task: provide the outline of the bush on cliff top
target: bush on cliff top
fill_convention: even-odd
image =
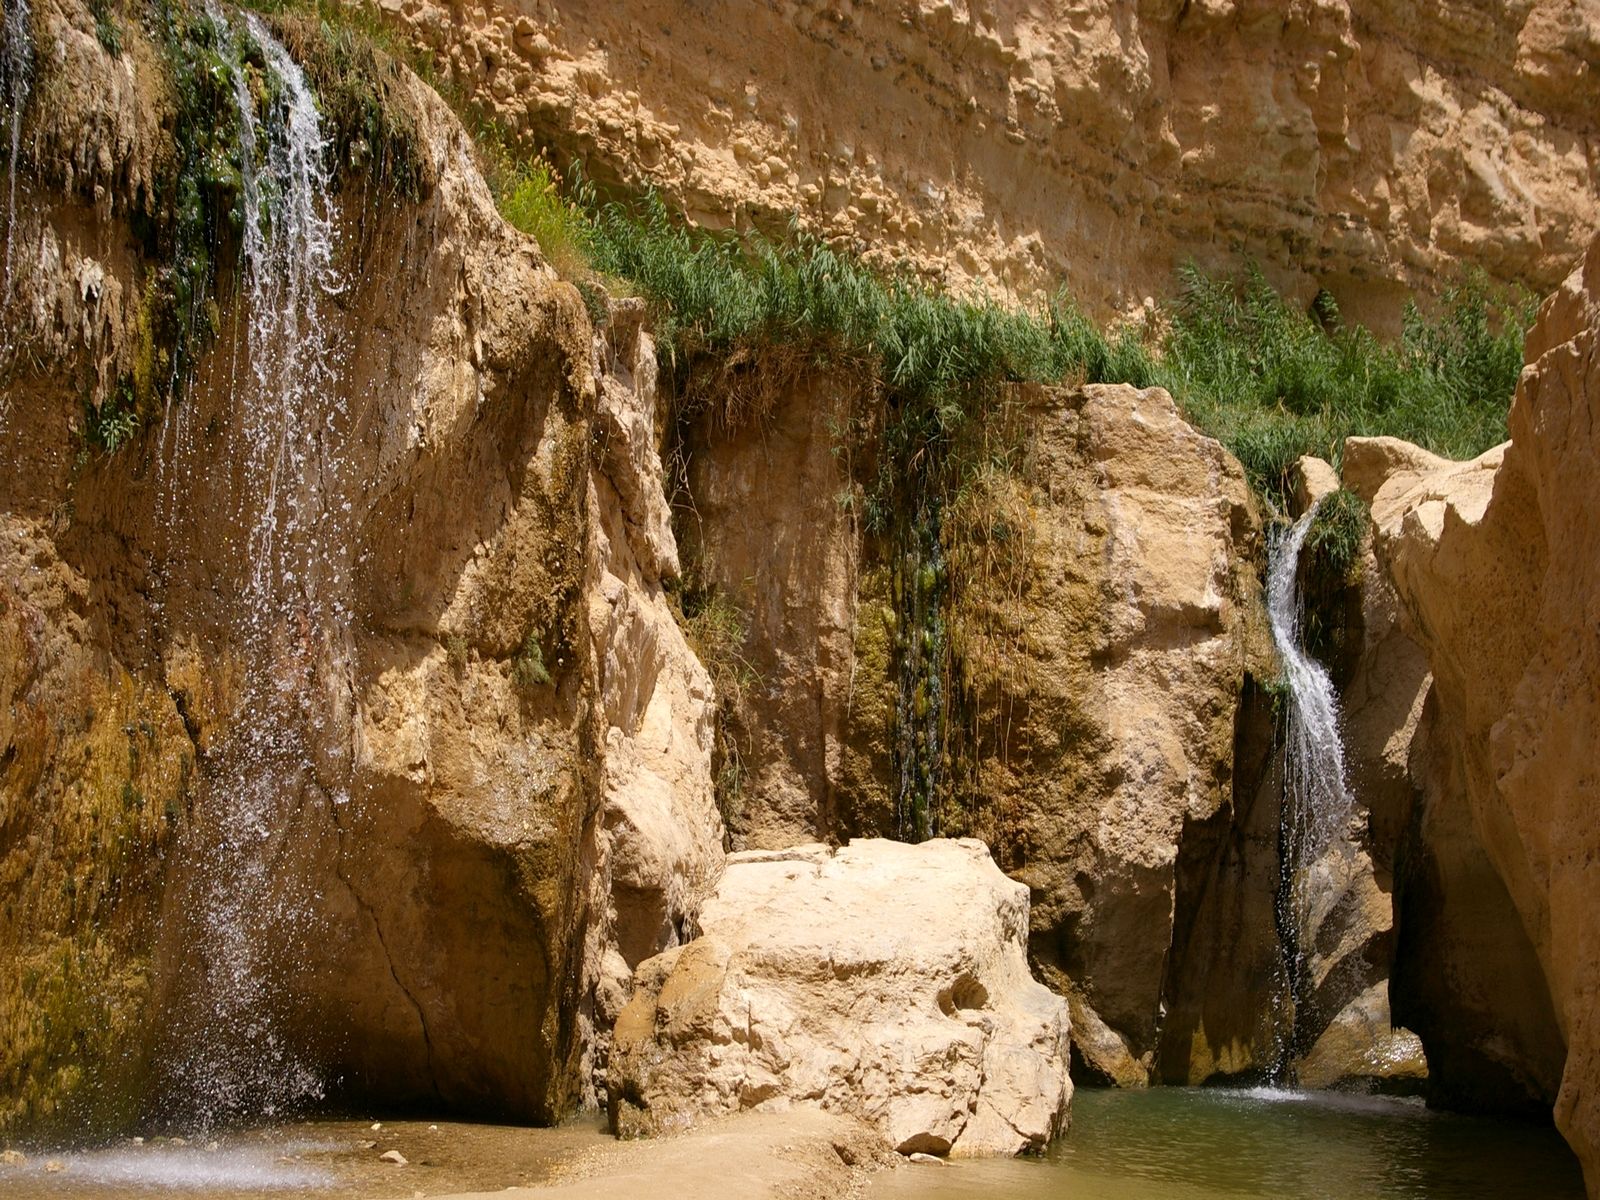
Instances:
[[[780,242],[756,234],[739,237],[690,229],[653,196],[640,203],[590,206],[580,229],[563,228],[564,238],[578,237],[593,268],[638,290],[652,304],[662,340],[679,370],[701,358],[749,358],[785,345],[815,355],[855,358],[870,366],[884,386],[922,412],[918,435],[946,441],[1000,381],[1076,381],[1166,386],[1192,423],[1221,441],[1240,459],[1257,491],[1281,504],[1294,460],[1309,452],[1338,463],[1346,436],[1389,434],[1454,458],[1472,457],[1504,439],[1506,414],[1521,364],[1523,338],[1535,312],[1532,297],[1495,292],[1479,274],[1445,293],[1433,317],[1408,304],[1401,339],[1386,343],[1363,327],[1343,324],[1332,298],[1323,293],[1310,314],[1288,304],[1254,267],[1237,283],[1186,266],[1162,336],[1146,343],[1131,326],[1109,335],[1093,326],[1064,296],[1037,310],[1006,307],[988,299],[958,299],[908,276],[885,276],[799,231]]]
[[[1444,294],[1436,317],[1426,319],[1414,304],[1407,305],[1401,339],[1384,343],[1363,327],[1343,325],[1333,301],[1324,292],[1310,314],[1292,308],[1253,268],[1239,285],[1208,277],[1191,266],[1180,273],[1182,288],[1154,377],[1177,398],[1191,422],[1220,440],[1242,461],[1256,488],[1276,498],[1287,491],[1289,469],[1298,457],[1311,452],[1338,464],[1346,436],[1392,434],[1453,458],[1471,458],[1505,439],[1507,411],[1522,364],[1522,343],[1536,308],[1530,297],[1495,293],[1480,274]]]
[[[1007,307],[987,298],[959,299],[909,276],[888,276],[798,230],[779,241],[757,234],[738,236],[689,228],[653,194],[636,203],[580,204],[563,198],[542,163],[530,206],[523,191],[499,189],[508,218],[550,246],[566,274],[581,250],[581,268],[618,279],[651,302],[660,338],[681,378],[709,358],[749,363],[776,350],[862,361],[889,390],[926,408],[923,434],[946,439],[996,382],[1067,380],[1165,386],[1197,427],[1218,438],[1241,460],[1257,490],[1278,503],[1287,493],[1289,467],[1308,452],[1338,462],[1346,436],[1390,434],[1452,457],[1472,457],[1505,438],[1505,417],[1520,367],[1523,337],[1535,311],[1531,296],[1496,293],[1479,274],[1445,293],[1433,317],[1408,304],[1401,339],[1386,343],[1361,326],[1345,325],[1325,292],[1309,314],[1288,304],[1253,267],[1239,282],[1209,276],[1191,265],[1179,272],[1179,296],[1165,314],[1166,333],[1148,343],[1130,326],[1109,334],[1092,325],[1064,295],[1036,310]]]

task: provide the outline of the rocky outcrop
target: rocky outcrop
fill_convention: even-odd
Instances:
[[[1149,1079],[1162,1027],[1163,994],[1176,921],[1179,852],[1188,824],[1212,817],[1229,803],[1234,785],[1234,714],[1248,661],[1263,649],[1250,624],[1259,611],[1251,565],[1259,525],[1241,468],[1219,444],[1188,427],[1164,390],[1098,387],[1027,393],[1029,460],[1023,477],[994,481],[1011,496],[979,501],[1021,521],[1021,535],[992,550],[1014,557],[1010,585],[973,590],[957,609],[968,660],[988,667],[974,682],[990,727],[980,747],[977,794],[988,799],[975,828],[991,832],[1001,861],[1034,895],[1033,953],[1047,981],[1072,999],[1077,1052],[1094,1075],[1132,1084]]]
[[[1548,1108],[1557,1089],[1564,1052],[1533,947],[1486,849],[1464,796],[1462,747],[1441,711],[1441,690],[1430,677],[1426,698],[1406,747],[1408,770],[1418,791],[1399,838],[1396,902],[1399,942],[1391,994],[1396,1016],[1421,1035],[1429,1057],[1432,1094],[1443,1102],[1479,1108]],[[1411,591],[1417,580],[1396,573],[1395,538],[1425,512],[1437,519],[1448,506],[1479,521],[1491,497],[1505,448],[1498,448],[1471,463],[1452,463],[1393,439],[1352,439],[1347,445],[1344,466],[1345,483],[1371,500],[1379,571],[1400,594],[1404,624],[1434,664],[1429,629],[1416,623]]]
[[[697,586],[714,596],[727,618],[723,630],[706,629],[726,644],[706,647],[708,657],[727,659],[722,699],[729,705],[722,795],[734,848],[779,848],[821,837],[848,837],[837,809],[846,771],[844,744],[860,712],[855,703],[855,637],[863,546],[859,519],[852,508],[851,422],[863,405],[863,380],[847,370],[816,370],[787,380],[767,412],[730,428],[711,411],[689,422],[680,442],[687,483],[680,525]]]
[[[735,854],[700,916],[700,937],[641,965],[635,996],[617,1023],[607,1086],[613,1127],[624,1135],[671,1130],[728,1112],[810,1105],[859,1117],[877,1128],[901,1153],[980,1154],[1039,1150],[1063,1127],[1069,1098],[1067,1005],[1031,978],[1027,962],[1028,902],[1026,889],[1004,877],[979,842],[935,840],[918,845],[859,839],[835,851],[821,845]]]
[[[686,641],[662,587],[677,575],[678,553],[667,514],[656,406],[656,362],[641,303],[614,304],[605,329],[596,339],[600,429],[605,447],[599,470],[592,475],[590,499],[596,519],[588,602],[604,734],[601,816],[585,852],[592,912],[583,958],[586,992],[580,1041],[587,1058],[581,1075],[586,1103],[598,1103],[597,1085],[603,1078],[611,1028],[631,993],[632,974],[642,961],[680,942],[722,868],[724,835],[712,783],[715,698],[711,678]]]
[[[951,3],[807,2],[752,10],[731,0],[686,9],[668,0],[619,7],[591,0],[512,6],[481,0],[455,8],[429,0],[384,0],[383,8],[433,55],[441,73],[509,128],[561,147],[588,168],[659,187],[706,225],[801,221],[892,263],[910,262],[945,279],[1032,294],[1063,282],[1094,311],[1124,310],[1170,289],[1172,269],[1188,257],[1232,266],[1259,259],[1273,282],[1305,300],[1320,286],[1334,291],[1347,315],[1394,321],[1407,291],[1435,292],[1467,261],[1542,291],[1554,286],[1599,226],[1595,142],[1600,133],[1600,17],[1569,0],[1424,4],[1403,0],[1325,0],[1287,5],[1261,0]]]
[[[1174,938],[1178,856],[1188,823],[1215,816],[1231,796],[1236,702],[1248,661],[1266,662],[1262,629],[1252,630],[1258,524],[1240,466],[1219,445],[1188,427],[1165,391],[1116,386],[1009,388],[993,413],[994,437],[1024,445],[1015,469],[979,471],[942,517],[950,585],[949,636],[960,662],[951,685],[959,691],[951,751],[967,781],[941,814],[942,829],[983,838],[1005,871],[1031,888],[1033,960],[1048,984],[1071,998],[1076,1052],[1091,1076],[1139,1084],[1149,1079],[1158,1040],[1169,951]],[[791,385],[756,424],[731,430],[700,417],[686,435],[688,485],[681,523],[694,573],[732,599],[744,615],[737,652],[751,671],[730,730],[742,770],[727,804],[735,846],[777,849],[798,839],[904,835],[895,808],[896,639],[903,640],[892,573],[896,551],[862,529],[860,473],[875,471],[860,392],[843,373],[826,373]],[[1262,931],[1271,940],[1270,898]]]
[[[4,549],[0,584],[0,1124],[126,1122],[143,1104],[177,1116],[293,1088],[550,1120],[581,1097],[593,1030],[622,1008],[630,967],[678,941],[721,865],[723,833],[710,788],[710,683],[677,628],[661,584],[677,571],[658,454],[652,353],[636,309],[618,308],[598,343],[582,300],[496,212],[465,132],[434,92],[383,59],[340,86],[371,86],[405,181],[352,172],[336,195],[338,289],[316,323],[337,357],[291,440],[317,450],[272,478],[318,519],[274,525],[307,565],[275,609],[250,609],[252,580],[273,569],[247,519],[273,487],[250,466],[261,459],[249,364],[253,289],[235,286],[226,236],[217,245],[216,339],[168,407],[118,408],[175,350],[150,314],[172,266],[148,256],[170,211],[170,69],[134,22],[116,59],[95,37],[95,16],[72,0],[34,6],[40,45],[12,243],[18,249],[0,399]],[[248,745],[264,745],[273,806],[258,851],[226,794],[243,777],[228,763]],[[210,863],[270,862],[270,894],[224,879],[238,921],[216,930]],[[214,992],[242,968],[248,1021],[217,1022]],[[314,57],[320,33],[288,20],[282,39]],[[114,411],[129,425],[113,444],[89,436]]]
[[[1593,763],[1600,740],[1600,574],[1600,535],[1592,501],[1600,461],[1600,250],[1598,245],[1540,312],[1510,418],[1511,442],[1468,464],[1447,463],[1385,440],[1352,444],[1347,476],[1361,481],[1371,497],[1379,550],[1432,667],[1435,683],[1424,715],[1426,792],[1419,832],[1419,883],[1432,903],[1402,908],[1440,914],[1417,942],[1438,947],[1461,993],[1457,999],[1413,980],[1425,1003],[1478,1068],[1465,1082],[1555,1100],[1556,1121],[1584,1162],[1592,1194],[1600,1173],[1600,1030],[1595,1019],[1600,988],[1599,802]],[[1441,1052],[1420,1026],[1432,1060]]]

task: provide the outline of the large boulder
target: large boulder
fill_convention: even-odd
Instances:
[[[1467,886],[1453,889],[1478,917],[1499,916],[1460,945],[1462,962],[1476,967],[1474,998],[1495,1023],[1526,1030],[1534,1044],[1502,1066],[1521,1083],[1549,1095],[1552,1065],[1559,1069],[1555,1119],[1584,1162],[1591,1194],[1600,1194],[1600,873],[1600,780],[1595,771],[1600,732],[1600,528],[1594,497],[1600,487],[1600,249],[1599,243],[1540,312],[1510,418],[1511,442],[1469,464],[1405,461],[1388,447],[1353,445],[1356,460],[1382,455],[1402,464],[1399,470],[1361,472],[1380,484],[1371,493],[1380,551],[1429,659],[1435,682],[1426,719],[1434,824],[1450,835],[1431,863],[1459,862]],[[1447,885],[1450,877],[1435,871],[1428,881]],[[1506,1040],[1498,1035],[1490,1048],[1504,1053]],[[1498,913],[1480,911],[1493,899]]]
[[[669,1130],[732,1111],[812,1105],[864,1118],[903,1153],[1008,1154],[1040,1149],[1063,1128],[1069,1098],[1067,1005],[1032,978],[1026,956],[1029,905],[1026,888],[1003,877],[981,842],[939,839],[918,845],[859,839],[834,852],[822,845],[735,854],[699,917],[700,937],[640,965],[634,997],[616,1025],[608,1084],[612,1125],[623,1136]]]

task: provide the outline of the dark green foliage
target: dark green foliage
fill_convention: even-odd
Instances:
[[[545,664],[541,642],[537,630],[530,629],[513,662],[512,677],[516,686],[526,694],[537,688],[551,685],[552,678]]]
[[[1341,488],[1323,498],[1307,534],[1304,548],[1310,568],[1325,578],[1353,583],[1359,573],[1361,547],[1369,522],[1369,511],[1364,501],[1347,489]]]
[[[614,203],[596,209],[588,230],[587,249],[594,268],[627,281],[651,302],[660,339],[679,359],[795,346],[867,362],[891,395],[929,406],[930,429],[944,435],[967,414],[971,400],[1007,380],[1056,380],[1073,373],[1100,380],[1118,373],[1147,378],[1149,363],[1129,338],[1109,342],[1065,301],[1034,312],[1006,307],[986,299],[959,299],[908,276],[887,277],[797,230],[784,241],[710,234],[682,225],[653,194],[638,205]]]
[[[104,49],[114,57],[120,56],[122,49],[122,38],[121,31],[111,7],[111,0],[90,0],[89,5],[90,11],[95,21],[95,30],[97,38]]]
[[[181,396],[196,358],[215,332],[217,318],[214,293],[216,256],[240,222],[239,118],[233,92],[233,74],[242,64],[220,44],[216,29],[206,15],[174,0],[166,0],[157,7],[158,41],[166,59],[176,105],[173,133],[175,152],[170,176],[158,181],[158,192],[164,199],[164,210],[158,214],[156,257],[163,265],[158,273],[152,308],[154,341],[167,349],[169,370],[153,382],[163,400]],[[149,406],[154,397],[138,397],[141,409]]]
[[[125,382],[111,398],[98,405],[86,403],[84,411],[83,453],[113,454],[138,431],[141,422],[134,394]]]
[[[373,6],[326,0],[251,0],[243,6],[271,16],[275,31],[302,66],[316,94],[325,129],[333,150],[336,182],[358,177],[373,187],[414,200],[420,196],[423,178],[422,155],[414,122],[394,97],[401,84],[401,59]]]
[[[148,212],[140,214],[140,230],[154,267],[142,303],[140,359],[112,399],[88,407],[84,429],[84,450],[112,454],[148,419],[185,393],[195,362],[217,332],[219,278],[234,260],[243,221],[241,128],[235,85],[241,74],[258,105],[270,109],[277,83],[243,21],[233,18],[231,45],[200,6],[190,0],[158,0],[146,10],[149,31],[162,55],[172,92],[171,155],[163,158]],[[393,102],[401,68],[375,42],[376,19],[367,10],[328,2],[290,4],[264,0],[248,6],[267,14],[316,90],[339,179],[359,176],[384,191],[416,197],[422,176],[416,130],[403,106]],[[108,0],[92,0],[100,39],[112,53],[120,52],[121,38]],[[256,137],[257,155],[265,155],[265,138]]]

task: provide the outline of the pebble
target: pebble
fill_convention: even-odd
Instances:
[[[392,1163],[398,1166],[404,1166],[408,1164],[408,1160],[397,1150],[390,1150],[380,1155],[380,1161]]]
[[[0,1151],[0,1166],[20,1166],[25,1164],[27,1160],[25,1155],[19,1151],[11,1149]]]
[[[922,1152],[914,1152],[907,1157],[909,1161],[916,1164],[945,1166],[943,1159],[934,1155]]]
[[[51,1159],[46,1161],[44,1170],[48,1173],[58,1173],[65,1170],[65,1165],[60,1159]]]
[[[139,1146],[145,1144],[145,1139],[141,1136],[133,1136],[130,1140],[133,1145]]]
[[[381,1122],[373,1122],[369,1128],[373,1131],[380,1131],[383,1127]]]
[[[361,1149],[368,1150],[375,1148],[378,1143],[374,1140],[364,1140],[359,1143]]]

